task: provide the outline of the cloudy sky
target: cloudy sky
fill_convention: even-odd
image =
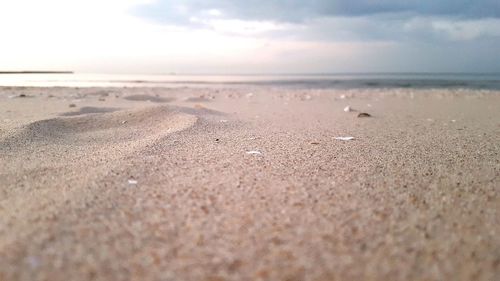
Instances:
[[[495,0],[280,0],[40,0],[1,0],[0,5],[0,70],[50,69],[65,69],[83,72],[118,73],[301,73],[348,72],[500,72],[500,1]]]

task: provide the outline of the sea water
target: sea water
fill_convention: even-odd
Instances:
[[[68,87],[201,87],[223,85],[227,86],[250,85],[256,86],[261,85],[312,89],[317,88],[323,89],[334,88],[342,89],[369,88],[454,88],[500,90],[500,73],[346,73],[324,74],[256,74],[232,75],[208,74],[157,74],[147,75],[141,74],[137,75],[131,74],[101,74],[75,73],[73,74],[0,74],[0,86]]]

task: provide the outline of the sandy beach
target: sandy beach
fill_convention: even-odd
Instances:
[[[309,90],[273,86],[208,85],[202,87],[154,88],[0,88],[0,280],[346,280],[498,280],[500,272],[500,91],[445,89],[337,89]],[[361,113],[368,113],[372,117],[357,117]]]

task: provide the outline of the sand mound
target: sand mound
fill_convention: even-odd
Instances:
[[[117,111],[120,109],[118,108],[117,108],[97,107],[83,107],[78,110],[80,111],[72,111],[61,114],[61,116],[75,116],[88,114],[99,113],[104,113]]]
[[[151,107],[131,110],[126,110],[70,117],[61,117],[34,122],[22,128],[17,132],[6,137],[0,142],[3,151],[11,149],[22,148],[39,143],[71,145],[93,145],[107,143],[109,144],[157,139],[170,133],[182,130],[193,125],[198,118],[194,115],[183,112],[176,108],[170,107]]]
[[[137,109],[70,117],[61,117],[34,122],[9,133],[0,139],[0,153],[6,161],[0,161],[0,169],[3,173],[4,187],[0,187],[0,198],[8,198],[15,193],[23,192],[24,188],[19,187],[19,173],[26,174],[25,180],[33,180],[36,184],[30,187],[45,188],[53,181],[59,177],[65,178],[60,182],[70,182],[78,179],[78,174],[69,171],[75,171],[84,169],[88,171],[93,170],[96,176],[107,171],[122,159],[130,157],[140,156],[143,149],[174,133],[190,128],[197,122],[198,118],[194,115],[184,113],[173,107],[148,107]],[[18,186],[15,190],[9,186]],[[51,174],[50,178],[46,177]]]
[[[16,216],[22,216],[28,221],[36,221],[38,211],[48,204],[57,209],[64,205],[66,199],[78,200],[96,195],[78,187],[92,185],[101,182],[101,178],[110,173],[116,168],[127,164],[129,159],[140,158],[144,149],[149,146],[153,146],[163,138],[168,137],[175,133],[192,127],[198,119],[196,116],[184,113],[172,107],[148,107],[120,111],[69,117],[61,117],[33,122],[17,129],[0,139],[0,154],[2,158],[0,165],[2,181],[0,185],[0,210],[19,210],[14,213],[2,214],[3,219],[9,222],[17,221]],[[11,229],[13,235],[4,235],[0,241],[0,251],[15,240],[20,238],[19,233],[30,236],[33,230],[25,229],[26,223]],[[56,194],[63,192],[61,196],[51,197],[49,190],[56,190]],[[37,199],[32,200],[24,196],[27,192]],[[123,180],[126,184],[129,175],[123,175]]]
[[[159,103],[164,103],[171,102],[175,99],[171,98],[167,98],[155,96],[147,95],[130,95],[125,97],[124,98],[124,99],[132,101],[149,101]]]
[[[190,97],[183,100],[186,102],[211,102],[212,100],[206,97]]]

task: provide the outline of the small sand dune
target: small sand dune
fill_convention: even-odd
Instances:
[[[124,97],[124,99],[132,101],[148,101],[158,103],[166,103],[174,101],[174,98],[168,98],[155,96],[147,95],[131,95]]]
[[[53,206],[61,206],[67,198],[82,198],[90,195],[84,190],[74,187],[86,185],[111,172],[113,168],[127,162],[123,159],[136,157],[146,147],[172,134],[192,127],[198,120],[197,116],[181,112],[179,108],[159,106],[67,117],[60,117],[33,122],[12,131],[0,138],[0,152],[2,159],[0,166],[2,181],[0,188],[0,210],[4,210],[1,217],[4,223],[14,223],[20,215],[27,221],[36,220],[37,215],[49,202]],[[3,249],[13,241],[29,236],[33,233],[28,224],[18,224],[0,239],[0,249]],[[53,197],[48,190],[64,190],[64,195]],[[20,180],[33,182],[29,185],[20,184]],[[26,197],[24,192],[29,192],[34,196]],[[81,173],[89,174],[81,178]]]
[[[226,113],[225,113],[202,106],[202,105],[197,104],[193,107],[195,108],[184,107],[180,107],[179,109],[180,111],[188,114],[192,114],[198,116],[205,116],[210,115],[217,116],[226,115]]]
[[[61,117],[33,122],[24,127],[17,132],[1,141],[3,147],[9,147],[18,146],[21,148],[26,145],[31,145],[36,142],[75,145],[94,143],[115,143],[127,141],[141,141],[147,139],[157,138],[192,126],[197,119],[195,115],[182,112],[179,108],[171,107],[154,107],[134,109],[109,112],[117,109],[103,108],[93,108],[87,107],[79,112],[86,112],[73,117]],[[89,113],[99,113],[97,114],[87,114]],[[64,114],[67,116],[71,114]]]
[[[88,114],[99,113],[104,113],[117,111],[120,109],[118,108],[98,107],[83,107],[78,110],[80,111],[72,111],[61,114],[61,116],[76,116]]]
[[[190,97],[185,99],[184,101],[189,102],[208,102],[212,101],[212,100],[206,97],[202,96],[198,97]]]

